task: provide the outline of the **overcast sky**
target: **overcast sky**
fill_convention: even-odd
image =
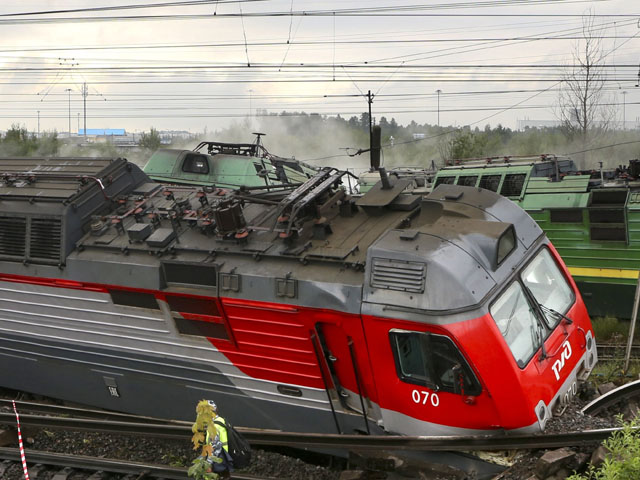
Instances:
[[[516,129],[518,119],[553,120],[563,71],[572,63],[572,49],[582,35],[583,16],[591,11],[601,29],[608,68],[608,102],[615,103],[621,120],[633,121],[640,115],[640,87],[636,87],[640,60],[640,2],[628,0],[470,0],[466,1],[372,0],[313,1],[303,0],[186,1],[182,0],[64,0],[56,1],[4,0],[0,6],[2,76],[0,80],[0,130],[19,123],[32,131],[41,130],[67,131],[70,117],[72,133],[83,126],[83,83],[87,84],[86,111],[88,128],[123,128],[135,132],[151,128],[198,131],[218,129],[257,111],[302,111],[349,117],[367,110],[366,92],[374,92],[373,115],[402,122],[437,123],[444,125],[504,125]]]

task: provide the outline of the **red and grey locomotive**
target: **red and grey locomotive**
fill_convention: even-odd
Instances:
[[[160,185],[124,159],[76,159],[0,159],[0,385],[118,411],[189,420],[197,400],[213,397],[227,418],[239,425],[290,431],[394,433],[412,435],[447,435],[539,431],[576,391],[576,382],[589,374],[597,359],[592,327],[579,292],[557,253],[533,220],[515,204],[489,191],[442,184],[426,197],[403,193],[403,180],[381,182],[359,199],[341,185],[345,172],[325,168],[301,186],[274,192]]]

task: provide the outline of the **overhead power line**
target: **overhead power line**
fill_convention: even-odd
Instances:
[[[204,65],[160,65],[138,66],[69,67],[0,67],[0,72],[55,72],[62,71],[85,72],[123,71],[143,72],[160,70],[175,71],[233,69],[247,70],[247,64],[206,64]],[[493,69],[517,69],[521,70],[534,69],[553,69],[580,68],[581,64],[443,64],[421,65],[401,63],[397,64],[377,64],[373,65],[349,64],[336,64],[336,67],[370,71],[390,69],[421,70],[480,69],[484,70]],[[250,71],[257,69],[272,69],[291,68],[300,71],[316,69],[328,69],[332,67],[331,63],[301,64],[253,63]],[[638,68],[638,63],[632,64],[602,64],[597,67],[608,69],[630,68],[634,70]]]
[[[271,41],[235,42],[176,44],[136,45],[83,46],[49,47],[6,48],[0,49],[2,53],[61,51],[124,50],[165,49],[204,48],[231,48],[246,47],[299,46],[344,45],[357,45],[406,44],[437,43],[463,43],[517,41],[521,40],[534,41],[554,41],[583,40],[588,38],[582,35],[573,36],[525,36],[503,37],[474,37],[403,39],[348,40],[324,41]],[[617,40],[635,38],[631,35],[612,35],[597,37],[601,39],[613,39]]]
[[[160,8],[175,7],[195,6],[227,4],[248,3],[266,2],[272,0],[185,0],[181,1],[175,1],[158,3],[142,4],[134,4],[92,7],[71,9],[44,10],[28,12],[19,12],[0,14],[0,18],[7,17],[34,16],[41,15],[50,15],[74,13],[127,10],[136,9]]]
[[[164,4],[133,4],[118,6],[94,7],[83,9],[73,9],[16,13],[0,16],[0,24],[49,23],[57,23],[129,20],[193,20],[250,17],[339,16],[403,17],[407,16],[444,17],[508,17],[575,18],[582,17],[584,14],[514,13],[431,13],[438,10],[498,8],[521,6],[536,6],[552,4],[583,3],[593,3],[586,0],[537,0],[533,2],[529,0],[488,0],[481,2],[457,2],[434,4],[423,4],[333,9],[273,11],[230,13],[182,14],[95,16],[56,16],[60,14],[153,8],[160,6],[169,7],[202,6],[212,1],[168,2]],[[638,18],[639,14],[592,14],[593,18]],[[265,1],[267,0],[222,0],[226,3],[244,3]],[[44,18],[32,18],[44,15],[51,15]]]
[[[588,0],[486,0],[481,2],[476,1],[452,2],[433,4],[423,4],[365,7],[342,9],[302,11],[293,11],[293,4],[289,11],[269,12],[293,16],[302,12],[309,14],[330,12],[338,14],[347,13],[363,13],[397,11],[432,10],[475,8],[488,8],[512,6],[571,3],[592,3]],[[194,6],[200,6],[213,4],[217,5],[228,3],[252,3],[269,1],[271,0],[181,0],[176,1],[156,3],[115,5],[79,8],[73,9],[44,10],[28,12],[17,12],[0,15],[0,17],[10,17],[68,13],[78,13],[104,11],[175,7]],[[607,0],[594,0],[598,1],[609,1]]]

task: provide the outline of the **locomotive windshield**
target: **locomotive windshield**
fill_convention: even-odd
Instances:
[[[528,363],[545,339],[558,324],[574,301],[574,295],[568,283],[547,249],[542,249],[533,260],[524,268],[519,276],[498,298],[490,308],[490,313],[509,347],[519,367],[523,368]]]

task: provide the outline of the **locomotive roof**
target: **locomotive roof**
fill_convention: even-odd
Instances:
[[[73,280],[152,289],[174,288],[219,289],[226,295],[301,302],[326,308],[341,302],[340,309],[359,311],[362,300],[371,307],[389,305],[426,311],[456,310],[477,306],[495,286],[507,279],[542,234],[535,222],[509,200],[477,188],[442,185],[427,197],[402,194],[402,180],[392,181],[389,190],[378,186],[357,201],[340,184],[345,173],[328,167],[298,188],[275,191],[233,191],[210,187],[169,186],[152,182],[134,165],[121,160],[60,159],[67,194],[56,197],[60,208],[60,237],[72,242],[71,248],[62,248],[59,258],[40,258],[18,248],[20,241],[29,246],[31,229],[14,226],[22,220],[17,203],[0,202],[0,227],[11,227],[11,235],[0,233],[0,255],[4,272],[45,272],[37,264],[60,264],[62,276]],[[24,205],[38,206],[39,194],[52,190],[47,178],[38,175],[27,196],[14,193],[24,187],[13,187],[11,194]],[[37,159],[16,176],[31,174],[53,164],[46,158],[40,166]],[[37,210],[29,210],[24,221],[38,223]],[[79,217],[78,205],[90,204]],[[500,259],[505,244],[514,243]]]
[[[0,158],[0,195],[3,199],[10,198],[27,198],[36,197],[40,200],[48,199],[69,201],[83,191],[91,188],[98,179],[104,179],[119,167],[126,160],[114,158],[41,158]]]

